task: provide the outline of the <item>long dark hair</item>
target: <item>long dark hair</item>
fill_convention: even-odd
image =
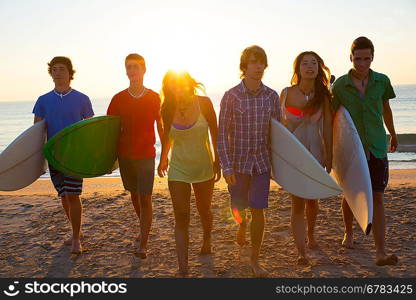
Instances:
[[[202,83],[197,82],[194,78],[192,78],[188,72],[177,72],[170,69],[165,75],[162,82],[162,89],[161,96],[163,102],[162,104],[161,111],[162,121],[163,121],[165,130],[169,130],[173,120],[177,105],[177,101],[181,100],[176,98],[171,88],[172,84],[181,86],[181,88],[185,88],[189,93],[189,97],[190,96],[196,95],[198,90],[205,93],[205,89]]]
[[[293,75],[291,81],[291,85],[294,86],[299,85],[301,80],[300,65],[304,56],[307,55],[313,55],[318,62],[318,73],[315,79],[315,93],[313,98],[306,104],[305,111],[309,110],[313,112],[317,110],[322,106],[324,99],[330,99],[331,95],[330,88],[330,80],[331,74],[329,69],[324,63],[323,59],[316,53],[312,51],[306,51],[299,54],[295,59],[293,65]]]

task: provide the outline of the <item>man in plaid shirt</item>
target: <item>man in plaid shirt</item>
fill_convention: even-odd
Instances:
[[[221,166],[231,197],[231,208],[234,216],[239,225],[237,233],[237,242],[241,247],[247,243],[245,238],[247,225],[245,210],[249,207],[251,211],[252,221],[250,225],[251,239],[251,251],[250,264],[256,277],[266,276],[267,272],[259,265],[258,258],[263,238],[265,218],[263,209],[268,208],[268,197],[270,186],[271,159],[270,154],[270,121],[272,117],[280,120],[280,114],[279,97],[277,92],[264,85],[261,81],[267,64],[267,57],[265,51],[258,46],[251,46],[244,50],[240,58],[241,83],[225,93],[222,99],[221,104],[219,123],[218,149]]]

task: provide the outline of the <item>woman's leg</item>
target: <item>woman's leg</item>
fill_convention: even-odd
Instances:
[[[305,245],[305,224],[304,220],[305,200],[302,198],[291,195],[292,199],[291,222],[292,230],[296,247],[297,247],[299,255],[298,264],[307,264],[308,262],[306,258]]]
[[[152,195],[141,194],[139,197],[140,215],[139,219],[140,225],[140,243],[138,253],[141,258],[146,258],[146,253],[147,243],[152,223],[153,212],[152,209]]]
[[[187,183],[183,182],[175,181],[168,181],[168,184],[172,200],[175,218],[175,236],[176,248],[178,259],[179,271],[182,276],[186,276],[188,273],[188,257],[189,235],[190,211],[190,207],[191,185]]]
[[[193,184],[194,191],[196,200],[196,205],[200,216],[203,229],[203,244],[201,250],[201,254],[211,254],[211,234],[213,221],[213,217],[211,209],[211,205],[213,193],[214,181],[213,179],[207,181]]]
[[[307,234],[308,238],[308,247],[312,249],[317,248],[318,244],[315,239],[314,235],[317,216],[319,209],[319,204],[318,200],[314,200],[308,199],[304,201],[306,201],[306,216],[308,228]]]

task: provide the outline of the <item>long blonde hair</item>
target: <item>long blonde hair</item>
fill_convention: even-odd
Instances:
[[[161,98],[163,102],[162,104],[161,111],[162,118],[164,125],[165,130],[169,129],[172,123],[173,118],[176,110],[177,104],[180,99],[176,99],[176,97],[171,89],[172,83],[176,86],[178,85],[182,88],[187,90],[190,97],[196,95],[199,91],[205,94],[205,89],[202,83],[198,82],[186,71],[178,72],[171,70],[169,70],[165,75],[163,79],[162,84]]]

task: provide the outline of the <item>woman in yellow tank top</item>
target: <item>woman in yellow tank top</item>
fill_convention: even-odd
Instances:
[[[163,103],[161,112],[165,130],[162,140],[162,150],[158,172],[160,177],[168,176],[168,183],[173,205],[175,217],[175,233],[176,249],[178,257],[179,271],[182,276],[186,276],[188,272],[188,257],[191,185],[194,191],[198,211],[200,215],[203,229],[203,243],[200,254],[211,254],[211,240],[212,220],[211,203],[213,192],[214,182],[218,181],[221,175],[216,148],[217,132],[218,132],[216,115],[211,102],[209,98],[196,95],[196,89],[202,89],[202,84],[196,82],[187,72],[179,73],[169,71],[164,77],[162,85],[163,97]],[[213,158],[208,131],[210,132],[214,153]],[[170,164],[168,158],[168,154],[171,149]]]

